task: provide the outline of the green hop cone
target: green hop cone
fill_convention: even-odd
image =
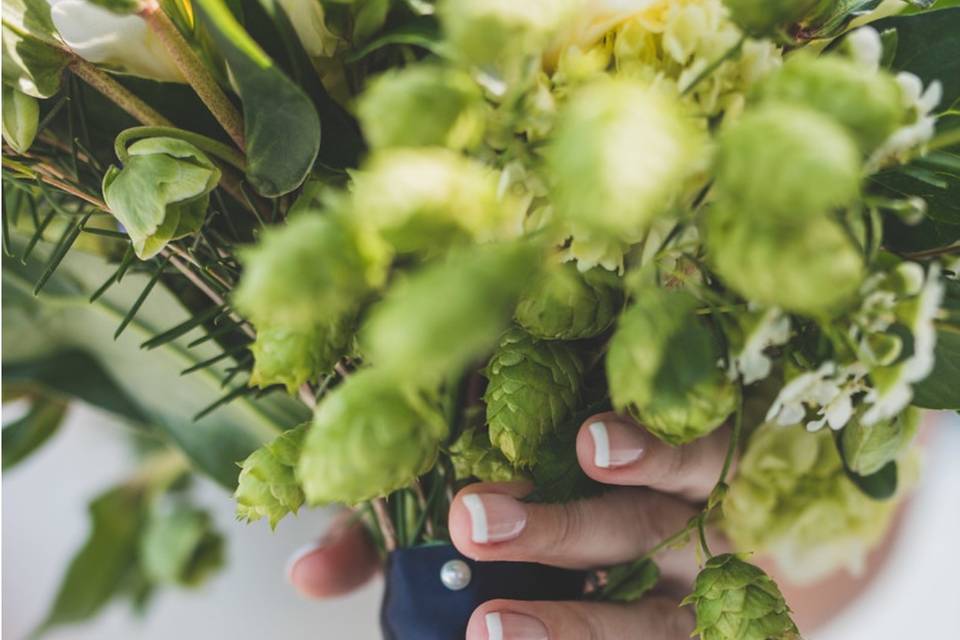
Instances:
[[[862,153],[869,154],[888,138],[901,124],[905,115],[900,87],[892,75],[882,69],[874,71],[845,57],[837,55],[816,56],[800,53],[789,58],[782,68],[771,74],[754,88],[754,98],[763,101],[774,101],[812,108],[844,126],[857,142]],[[811,142],[819,142],[812,132]]]
[[[695,580],[693,592],[684,600],[683,604],[693,604],[696,615],[697,627],[694,633],[704,640],[801,640],[798,630],[790,615],[790,611],[780,591],[772,579],[758,567],[742,560],[733,554],[720,554],[709,559]]]
[[[918,410],[908,407],[906,411],[888,420],[881,420],[870,426],[864,426],[860,420],[852,420],[844,427],[841,437],[841,445],[844,458],[848,467],[857,474],[863,476],[871,475],[899,457],[910,444],[916,434],[919,423],[920,414]]]
[[[799,425],[788,427],[765,423],[751,435],[723,503],[723,529],[737,549],[771,554],[781,571],[792,581],[799,583],[813,582],[844,566],[853,573],[862,570],[868,552],[884,538],[899,501],[895,499],[877,501],[864,494],[847,476],[832,433],[827,428],[811,433]],[[909,464],[900,469],[901,489],[909,475]]]
[[[488,382],[485,394],[486,409],[490,440],[511,463],[520,466],[528,466],[534,463],[544,438],[553,433],[569,418],[580,402],[584,365],[575,349],[565,343],[536,340],[519,329],[512,329],[505,334],[485,369]]]
[[[24,153],[30,148],[36,135],[39,122],[39,104],[37,99],[5,84],[2,89],[2,138],[18,153]]]
[[[667,212],[703,159],[702,139],[678,103],[667,95],[636,81],[621,79],[597,82],[583,87],[573,94],[560,117],[553,140],[544,152],[558,213],[573,225],[601,235],[629,241],[638,241],[654,219]]]
[[[465,430],[450,447],[449,452],[457,480],[463,480],[473,478],[489,482],[504,482],[518,479],[522,476],[500,451],[493,447],[487,434],[477,428],[470,428]]]
[[[511,314],[524,287],[525,278],[536,275],[541,255],[539,247],[521,242],[480,246],[451,254],[446,260],[428,265],[391,287],[384,299],[373,308],[360,334],[360,345],[365,356],[377,367],[394,371],[398,379],[409,380],[413,377],[425,384],[439,383],[445,376],[457,374],[472,361],[488,353],[500,335],[509,325]]]
[[[376,236],[362,231],[347,221],[344,215],[336,212],[320,213],[311,209],[289,219],[285,225],[264,231],[258,244],[243,251],[240,256],[245,269],[233,297],[236,308],[258,326],[282,327],[304,331],[332,322],[355,311],[371,293],[384,283],[392,256],[388,247]]]
[[[214,530],[209,513],[183,505],[178,505],[166,512],[155,512],[150,515],[140,541],[139,558],[142,569],[151,582],[163,584],[177,584],[185,586],[195,586],[200,584],[212,573],[222,566],[224,542],[222,536]]]
[[[716,365],[721,355],[711,333],[694,312],[698,304],[690,293],[649,288],[638,292],[636,303],[621,316],[606,357],[606,369],[611,399],[615,408],[627,411],[659,438],[671,444],[679,445],[706,435],[721,425],[735,408],[737,400],[736,388]]]
[[[447,436],[447,426],[437,407],[422,394],[403,388],[396,379],[373,368],[354,374],[321,401],[315,413],[313,424],[305,439],[296,473],[310,504],[342,503],[353,504],[384,495],[409,485],[433,466],[442,440]]]
[[[250,377],[250,385],[265,388],[275,384],[283,384],[292,395],[303,383],[310,381],[316,382],[321,375],[330,372],[336,363],[348,352],[352,340],[353,320],[344,318],[331,323],[304,330],[270,326],[258,328],[255,341],[250,347],[254,360],[254,367]]]
[[[778,219],[798,220],[829,214],[833,209],[849,205],[857,199],[860,193],[861,155],[853,140],[844,128],[829,117],[808,108],[789,106],[779,103],[768,103],[749,111],[720,135],[715,188],[718,201],[737,207],[740,215],[755,221]]]
[[[466,72],[435,65],[423,64],[387,72],[375,79],[359,100],[357,111],[365,135],[374,148],[436,146],[460,150],[473,148],[483,136],[485,111],[482,92]]]
[[[830,315],[842,310],[856,294],[865,275],[863,257],[848,235],[837,222],[826,217],[818,217],[794,223],[782,221],[755,222],[741,210],[722,205],[709,210],[705,219],[705,242],[708,252],[708,261],[726,285],[750,301],[810,316]]]
[[[821,6],[830,4],[833,0],[723,0],[730,12],[732,20],[742,29],[750,35],[759,36],[771,36],[783,33],[791,26],[802,21],[806,18],[817,13]]]
[[[202,228],[209,202],[209,194],[219,183],[221,172],[200,149],[183,140],[165,137],[139,139],[127,148],[122,170],[112,165],[105,173],[102,185],[104,199],[108,207],[130,236],[137,256],[145,260],[157,254],[172,240],[192,234]]]
[[[295,476],[295,468],[309,423],[305,423],[283,433],[255,451],[242,463],[235,495],[238,519],[250,522],[266,517],[272,528],[289,513],[296,513],[304,502],[304,494]]]
[[[604,269],[595,268],[581,274],[571,262],[537,280],[532,288],[524,294],[517,306],[514,317],[515,321],[529,333],[538,338],[552,340],[575,340],[597,336],[611,327],[623,305],[624,297],[619,276]]]

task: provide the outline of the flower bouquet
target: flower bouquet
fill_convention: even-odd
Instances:
[[[55,432],[70,398],[88,402],[130,422],[143,463],[140,472],[91,503],[92,536],[72,563],[43,629],[84,619],[113,597],[129,596],[141,607],[158,585],[201,583],[222,561],[222,537],[190,499],[190,474],[209,475],[235,495],[239,519],[276,523],[305,506],[345,504],[367,525],[388,569],[382,620],[387,638],[460,638],[471,610],[489,598],[635,601],[658,583],[657,553],[670,546],[696,545],[703,565],[689,598],[703,639],[794,638],[798,634],[779,589],[747,554],[768,553],[794,580],[815,579],[843,565],[855,568],[884,533],[918,466],[911,447],[920,409],[960,409],[960,11],[955,2],[854,0],[528,0],[3,0],[3,401],[21,399],[27,412],[3,430],[3,469],[16,465]],[[635,561],[586,574],[533,564],[472,562],[450,546],[446,515],[455,492],[472,481],[527,480],[530,502],[574,502],[604,490],[578,467],[573,438],[585,417],[608,409],[629,415],[662,442],[678,447],[724,428],[730,432],[726,461],[707,502],[687,524]],[[712,554],[704,530],[724,530],[736,553]]]

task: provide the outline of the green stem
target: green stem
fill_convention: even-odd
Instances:
[[[128,157],[127,144],[132,140],[149,137],[166,137],[179,139],[190,143],[202,150],[228,163],[241,171],[245,171],[245,158],[229,146],[200,134],[173,127],[163,126],[144,126],[142,127],[132,127],[121,132],[115,139],[115,153],[121,162],[126,163]]]
[[[928,153],[934,151],[951,147],[956,145],[960,145],[960,127],[956,127],[936,136],[926,145],[925,150]]]
[[[158,37],[187,81],[240,150],[245,149],[245,141],[242,116],[224,92],[210,71],[155,0],[148,0],[139,12],[140,16]]]
[[[145,125],[166,126],[173,126],[170,121],[103,71],[92,64],[78,57],[73,57],[69,65],[70,70],[78,77],[109,99],[138,121]]]
[[[743,35],[734,46],[727,50],[711,63],[693,79],[694,80],[682,90],[681,95],[687,95],[701,82],[708,77],[715,71],[725,62],[739,53],[746,40],[746,35]]]
[[[743,391],[741,387],[739,394],[739,400],[734,420],[734,424],[724,462],[719,479],[718,484],[725,484],[730,469],[733,461],[734,455],[739,445],[743,426]]]
[[[705,530],[705,520],[709,510],[704,510],[697,519],[697,526],[699,537],[699,543],[702,550],[707,558],[714,557],[708,545]]]

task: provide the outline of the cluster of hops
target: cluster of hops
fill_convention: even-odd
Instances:
[[[304,495],[294,473],[307,425],[302,425],[285,432],[253,453],[243,462],[239,476],[235,499],[237,503],[237,518],[252,522],[266,517],[272,528],[288,513],[296,513],[304,502]]]

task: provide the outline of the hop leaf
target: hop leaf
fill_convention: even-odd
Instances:
[[[311,329],[303,330],[267,326],[258,328],[255,341],[250,348],[254,358],[254,367],[250,377],[250,385],[265,388],[275,384],[283,384],[292,395],[306,381],[316,381],[320,375],[329,372],[343,355],[347,353],[353,334],[353,321],[345,318],[325,325],[318,325]]]
[[[623,294],[618,276],[603,269],[596,268],[581,274],[573,264],[566,264],[559,270],[548,273],[524,294],[517,306],[514,317],[517,323],[532,335],[538,338],[552,340],[573,340],[593,337],[607,330],[613,323],[623,304]]]
[[[781,69],[767,77],[755,90],[755,98],[766,101],[774,101],[812,108],[843,125],[857,142],[862,152],[869,155],[894,132],[904,119],[905,115],[901,91],[895,79],[883,69],[876,71],[838,55],[817,56],[801,54],[790,57]],[[819,142],[811,133],[810,142]]]
[[[576,409],[580,401],[583,372],[583,364],[575,350],[564,343],[535,340],[522,331],[515,329],[505,334],[487,366],[486,375],[489,380],[485,395],[490,441],[514,464],[527,467],[535,462],[543,439],[557,430]]]
[[[2,90],[3,101],[2,120],[2,137],[17,153],[25,153],[31,146],[36,135],[39,122],[39,104],[35,98],[14,88],[4,84]]]
[[[183,505],[177,505],[167,512],[155,512],[151,514],[141,538],[139,558],[145,574],[151,581],[163,584],[179,584],[191,587],[200,584],[223,564],[223,537],[213,529],[209,513]]]
[[[302,443],[309,424],[306,423],[285,432],[254,452],[242,463],[235,497],[237,504],[237,518],[251,522],[266,517],[272,528],[288,513],[296,513],[304,501],[304,495],[295,476],[295,467],[301,452]]]
[[[703,436],[720,426],[735,408],[737,397],[736,390],[717,366],[720,355],[709,329],[700,322],[694,312],[698,302],[687,292],[650,289],[639,292],[637,303],[621,316],[606,357],[606,367],[611,399],[618,410],[627,410],[657,437],[671,444],[682,444]]]
[[[910,408],[892,419],[882,420],[868,427],[859,420],[852,420],[844,427],[841,438],[841,445],[844,459],[849,469],[861,476],[868,476],[878,471],[895,459],[908,447],[916,434],[919,422],[919,411]]]
[[[735,23],[748,33],[755,36],[772,36],[786,32],[786,28],[816,13],[820,7],[831,4],[833,0],[723,0],[730,11],[731,17]]]
[[[210,192],[216,187],[220,179],[220,171],[202,151],[186,141],[165,137],[155,137],[139,140],[128,147],[123,169],[110,166],[104,176],[102,187],[105,203],[130,236],[137,255],[142,259],[148,259],[163,249],[169,241],[194,233],[201,228],[208,208]]]
[[[289,220],[284,226],[265,231],[257,245],[241,253],[244,272],[233,299],[237,309],[251,319],[256,326],[281,327],[299,331],[313,330],[317,326],[335,322],[344,315],[354,312],[374,290],[384,283],[391,258],[389,250],[378,237],[361,231],[352,225],[340,213],[305,211]]]
[[[477,478],[482,481],[497,482],[514,480],[522,476],[504,456],[501,452],[493,447],[487,434],[475,428],[470,428],[465,430],[450,447],[449,453],[457,479]]]
[[[800,634],[791,618],[789,609],[774,581],[757,567],[742,560],[732,554],[722,554],[709,559],[696,578],[693,593],[684,600],[684,604],[693,604],[696,613],[697,627],[694,633],[704,640],[800,640]]]
[[[482,93],[467,73],[435,65],[424,64],[387,72],[374,80],[359,100],[357,111],[365,135],[375,148],[434,146],[455,149],[470,149],[479,142],[484,129],[484,109]]]
[[[353,375],[323,399],[317,408],[311,428],[305,439],[297,470],[305,495],[311,504],[338,502],[353,504],[379,496],[409,485],[435,463],[440,442],[447,436],[447,427],[441,414],[429,399],[401,387],[397,380],[372,368]]]

